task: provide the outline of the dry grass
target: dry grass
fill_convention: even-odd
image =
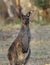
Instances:
[[[7,31],[16,30],[20,29],[21,25],[19,24],[12,24],[14,23],[6,24],[6,25],[2,23],[0,25],[0,31]]]

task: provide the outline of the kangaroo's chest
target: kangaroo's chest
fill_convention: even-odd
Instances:
[[[26,43],[28,43],[29,39],[31,39],[31,37],[30,30],[26,30],[23,35],[23,39],[22,40]]]

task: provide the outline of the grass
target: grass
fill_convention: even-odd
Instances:
[[[17,24],[21,24],[22,22],[22,20],[18,18],[19,19],[16,19],[15,23]]]
[[[41,25],[45,25],[49,23],[45,20],[36,20],[38,21],[34,20],[32,21],[35,22],[35,23]]]
[[[38,19],[39,20],[34,20],[33,18],[33,22],[35,22],[37,24],[43,25],[50,24],[50,20],[46,20],[45,17],[39,14]]]
[[[31,57],[31,60],[29,61],[30,63],[28,63],[28,65],[33,65],[33,64],[36,65],[38,64],[38,65],[45,65],[45,64],[47,65],[50,62],[50,60],[48,60],[48,57],[50,57],[50,40],[48,41],[48,40],[44,40],[43,39],[41,40],[39,39],[39,40],[36,40],[36,38],[35,38],[35,41],[34,38],[32,40],[30,44],[31,45],[31,56],[30,56]],[[9,62],[8,61],[6,56],[8,51],[7,50],[8,50],[8,48],[10,47],[11,44],[12,44],[12,41],[15,39],[15,36],[16,34],[13,34],[14,35],[13,38],[11,37],[11,38],[8,38],[6,40],[3,41],[3,40],[0,40],[0,60],[1,60],[1,63],[0,63],[1,65],[8,65]],[[2,29],[2,30],[8,31],[8,30],[19,29],[20,28],[20,23],[18,24],[17,23],[10,23],[10,24],[7,24],[6,25],[2,23],[2,24],[0,24],[0,31]],[[37,26],[37,24],[35,25],[33,23],[31,23],[32,28],[31,28],[32,29],[32,34],[30,34],[34,36],[34,33],[33,32],[37,32],[35,30],[37,30],[39,32],[39,30],[42,31],[40,33],[42,33],[40,35],[42,34],[42,37],[44,33],[45,35],[49,33],[45,33],[45,31],[44,30],[48,31],[49,32],[48,30],[50,30],[50,25],[49,26],[47,26],[47,28],[46,27],[45,28],[44,27],[41,27],[39,25]],[[36,34],[39,34],[37,33],[35,34],[35,37],[36,37]],[[46,64],[46,61],[47,61],[47,64]],[[14,31],[12,31],[13,33]],[[35,62],[36,64],[34,64]],[[36,29],[34,30],[34,29]],[[8,46],[7,45],[8,45]],[[32,64],[31,64],[32,63]]]
[[[6,22],[7,23],[0,22],[0,31],[7,31],[19,29],[21,25],[22,21],[22,20],[18,18],[18,20],[17,18],[14,22],[10,21],[10,23]],[[36,24],[41,25],[45,25],[50,24],[44,19],[46,18],[41,18],[43,19],[39,18],[39,20],[35,21],[37,20],[33,20],[32,24],[36,23],[34,24],[38,25]]]
[[[11,23],[9,24],[4,25],[6,24],[0,24],[0,31],[8,31],[15,30],[20,28],[20,26],[21,25],[17,24],[13,23],[15,24]]]
[[[16,19],[15,22],[9,22],[11,23],[5,22],[7,23],[3,22],[0,22],[0,31],[9,31],[18,29],[22,26],[21,25],[22,20],[18,19]]]
[[[42,40],[40,44],[40,39],[38,43],[38,41],[36,42],[33,41],[31,45],[31,51],[32,49],[31,57],[40,57],[38,58],[46,57],[50,56],[50,50],[49,52],[50,48],[50,43],[49,45],[50,42],[45,40],[45,41]]]

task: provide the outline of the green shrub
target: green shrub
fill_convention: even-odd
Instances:
[[[37,6],[44,9],[48,8],[50,6],[49,2],[50,2],[49,0],[32,0],[35,4]]]

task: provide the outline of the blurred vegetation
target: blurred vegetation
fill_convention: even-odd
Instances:
[[[50,9],[50,0],[30,0],[35,3],[34,4],[39,10],[43,10],[43,11],[40,15],[39,11],[38,14],[35,14],[35,15],[39,16],[37,17],[38,19],[36,21],[36,16],[35,17],[35,21],[33,18],[33,22],[37,23],[38,24],[48,24],[50,21],[50,10],[48,10],[48,7]],[[2,19],[4,17],[7,11],[5,4],[3,3],[1,4],[0,2],[0,15],[2,11],[3,14]],[[17,24],[21,24],[22,20],[21,21],[18,17],[14,22]],[[13,21],[9,20],[11,21],[7,20],[9,21],[6,21],[6,23],[11,23],[9,22],[13,23]],[[37,9],[36,13],[37,11],[38,11]],[[32,13],[34,14],[34,12]],[[32,3],[31,2],[31,4],[32,4]],[[32,7],[32,9],[33,9],[33,8]],[[42,14],[42,15],[41,16],[41,14]],[[49,22],[48,23],[48,21],[49,21]]]
[[[14,22],[10,22],[9,24],[4,22],[3,24],[1,21],[0,26],[0,31],[8,31],[15,30],[19,30],[21,26],[21,20],[17,19],[19,20],[17,20]]]
[[[45,9],[50,7],[50,0],[33,0],[35,3],[35,5],[41,8]]]
[[[38,10],[42,10],[42,14],[44,18],[45,18],[47,22],[50,22],[50,0],[32,0],[33,3],[34,1],[35,6],[38,8],[40,9]]]
[[[8,20],[8,21],[1,18],[0,19],[0,31],[9,31],[14,30],[18,29],[16,30],[20,29],[22,21],[20,18],[19,20],[19,18],[12,21],[13,20]]]
[[[0,4],[0,12],[2,10],[2,6]]]
[[[21,24],[22,22],[22,20],[18,18],[19,19],[16,19],[15,23],[17,24]]]

